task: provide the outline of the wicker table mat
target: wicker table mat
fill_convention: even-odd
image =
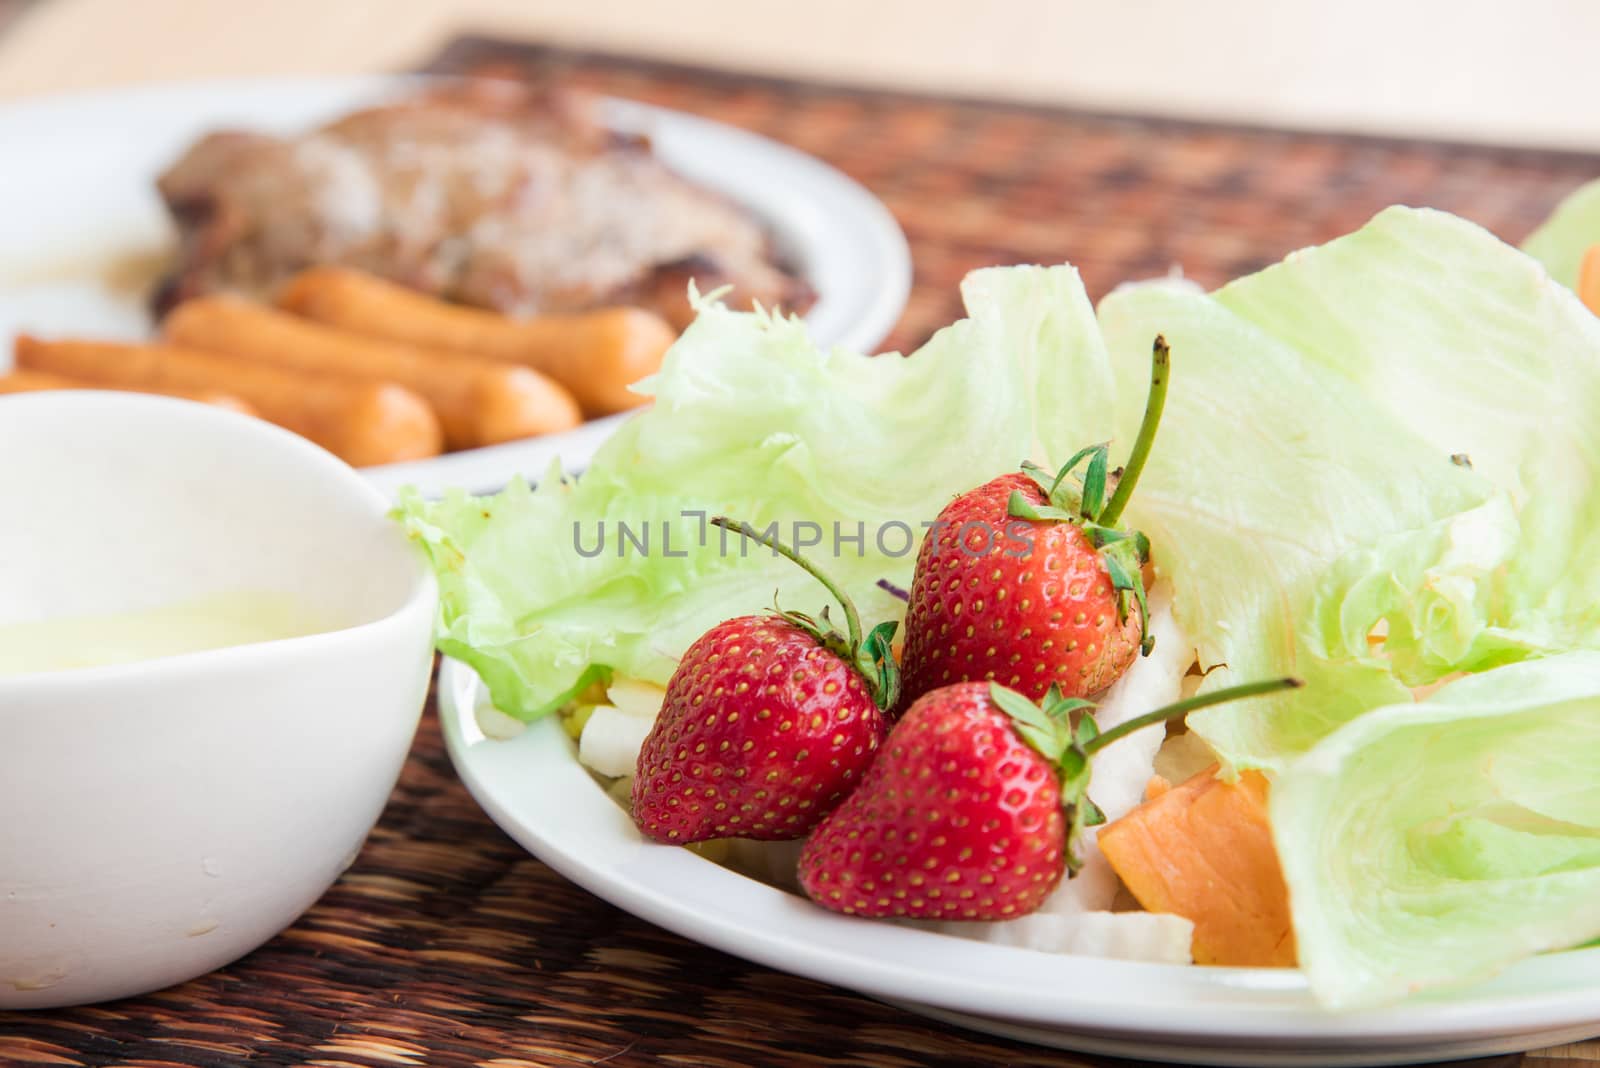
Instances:
[[[394,798],[355,866],[299,923],[248,958],[215,974],[155,995],[97,1007],[0,1016],[0,1065],[274,1065],[381,1066],[681,1065],[1052,1066],[1132,1065],[984,1038],[927,1021],[863,997],[745,963],[639,922],[571,885],[517,847],[479,811],[449,767],[431,706]],[[910,237],[917,273],[911,303],[888,345],[905,350],[960,314],[956,285],[966,270],[991,263],[1073,260],[1096,298],[1121,279],[1164,272],[1173,264],[1210,286],[1357,226],[1389,203],[1428,204],[1461,213],[1516,241],[1570,188],[1600,171],[1600,157],[1223,128],[824,87],[467,37],[448,47],[430,69],[508,72],[568,81],[717,118],[787,141],[842,168],[886,200]],[[1600,1059],[1599,1042],[1472,1064],[1540,1068]]]

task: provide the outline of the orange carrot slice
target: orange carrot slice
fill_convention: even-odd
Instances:
[[[1296,958],[1287,891],[1267,821],[1267,779],[1255,773],[1246,773],[1234,784],[1217,779],[1215,767],[1154,795],[1135,810],[1099,831],[1098,846],[1134,897],[1147,911],[1177,914],[1195,922],[1192,950],[1195,963],[1246,966],[1294,966]]]

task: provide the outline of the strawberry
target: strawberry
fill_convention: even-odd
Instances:
[[[1163,339],[1156,338],[1147,411],[1129,459],[1109,501],[1105,499],[1109,448],[1104,443],[1083,449],[1053,476],[1030,464],[957,497],[940,514],[919,550],[906,622],[903,705],[952,682],[994,680],[1038,700],[1053,686],[1069,697],[1085,697],[1109,688],[1154,641],[1145,629],[1147,607],[1141,569],[1148,559],[1149,543],[1143,534],[1116,526],[1146,460],[1164,404],[1170,353]],[[1087,460],[1080,486],[1068,478]]]
[[[864,638],[854,604],[820,572],[789,549],[719,517],[711,522],[756,538],[816,576],[843,606],[847,632],[841,635],[823,612],[819,620],[791,610],[731,619],[712,628],[688,649],[668,684],[661,711],[640,752],[631,798],[634,820],[647,837],[680,844],[721,837],[779,840],[802,838],[859,782],[887,733],[886,711],[895,702],[899,679],[890,648],[896,624],[882,623]]]
[[[815,902],[831,910],[861,916],[956,920],[1003,920],[1025,915],[1038,907],[1067,873],[1078,869],[1077,842],[1083,828],[1104,821],[1088,795],[1092,757],[1100,749],[1141,728],[1215,703],[1301,685],[1297,679],[1274,679],[1192,697],[1138,717],[1100,734],[1086,700],[1065,697],[1052,688],[1041,707],[998,683],[964,682],[938,689],[916,701],[894,727],[885,748],[855,792],[817,827],[802,850],[799,873],[803,888]]]

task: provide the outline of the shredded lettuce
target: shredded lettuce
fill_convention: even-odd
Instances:
[[[1571,947],[1600,935],[1600,708],[1600,652],[1577,652],[1492,670],[1454,682],[1420,704],[1402,703],[1371,710],[1333,733],[1273,782],[1270,817],[1291,897],[1300,963],[1322,1003],[1343,1010],[1383,1003],[1424,987],[1471,982],[1535,952]]]
[[[1569,288],[1576,288],[1582,259],[1588,248],[1600,243],[1600,180],[1594,180],[1578,188],[1560,203],[1550,217],[1527,238],[1522,247],[1525,251],[1543,264],[1553,278]]]
[[[1098,330],[1075,269],[994,268],[970,275],[962,289],[970,317],[941,331],[911,358],[819,349],[798,320],[731,311],[711,300],[668,354],[660,373],[638,387],[656,400],[604,445],[582,477],[571,482],[552,469],[535,489],[518,482],[492,498],[403,496],[398,515],[431,556],[442,586],[437,646],[478,670],[502,711],[530,721],[558,707],[587,682],[612,672],[664,684],[687,645],[717,622],[774,604],[814,612],[829,601],[820,584],[769,551],[704,523],[721,512],[765,530],[774,522],[783,541],[820,540],[811,551],[871,621],[900,618],[904,604],[877,586],[880,579],[908,588],[923,528],[953,496],[1029,459],[1059,457],[1078,443],[1078,427],[1052,416],[1065,397],[1111,396]]]

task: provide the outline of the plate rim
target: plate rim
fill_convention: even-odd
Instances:
[[[1069,1047],[1071,1034],[1179,1042],[1198,1047],[1288,1051],[1319,1046],[1426,1058],[1429,1043],[1503,1039],[1519,1050],[1544,1045],[1539,1036],[1588,1028],[1600,1036],[1600,948],[1581,949],[1522,962],[1494,979],[1457,994],[1420,999],[1377,1010],[1334,1012],[1315,1007],[1301,973],[1277,969],[1203,968],[1052,954],[828,914],[794,896],[739,875],[687,851],[648,843],[573,757],[573,745],[553,719],[534,724],[513,741],[488,741],[477,726],[474,711],[484,687],[473,669],[446,656],[438,678],[438,710],[449,756],[468,791],[497,825],[524,848],[569,880],[622,910],[695,941],[775,969],[895,1002],[914,1002],[943,1012],[1061,1034]],[[802,934],[787,938],[730,924],[734,908],[709,909],[665,895],[656,887],[687,878],[714,899],[718,893],[786,899]],[[900,960],[885,962],[866,953],[865,944],[948,958],[953,950],[962,960],[944,969],[971,975],[999,968],[1026,979],[981,990],[978,1005],[968,1001],[973,991]],[[1581,972],[1585,981],[1552,992],[1515,993],[1516,981],[1561,968]],[[561,802],[527,814],[505,796],[509,779]],[[1046,996],[1036,978],[1054,972],[1053,978],[1089,987],[1070,996]],[[564,843],[560,822],[574,817],[585,823],[572,848]],[[856,944],[850,956],[823,950],[824,935]]]
[[[854,255],[880,284],[863,297],[849,296],[853,304],[830,330],[825,319],[819,343],[867,352],[880,343],[898,321],[909,299],[912,276],[910,248],[904,230],[881,198],[835,166],[796,147],[740,127],[686,111],[600,93],[608,120],[634,124],[665,123],[679,136],[701,137],[768,159],[805,178],[807,189],[820,190],[849,211],[847,223],[838,223],[829,247],[842,249],[847,235]],[[95,88],[43,95],[0,104],[0,140],[38,135],[92,137],[94,125],[71,126],[68,120],[85,110],[197,107],[195,101],[252,101],[278,96],[293,97],[301,107],[309,96],[323,99],[329,112],[401,93],[415,86],[455,80],[454,76],[411,73],[334,76],[245,77],[155,81],[121,88]],[[475,492],[497,488],[519,474],[537,478],[557,455],[570,470],[582,467],[629,413],[595,419],[562,434],[449,453],[431,459],[359,469],[369,482],[392,497],[405,485],[416,485],[428,496],[458,485]],[[793,216],[757,215],[781,240],[792,239],[797,227]],[[739,200],[740,182],[712,187]],[[826,292],[806,318],[815,317],[828,298]]]

